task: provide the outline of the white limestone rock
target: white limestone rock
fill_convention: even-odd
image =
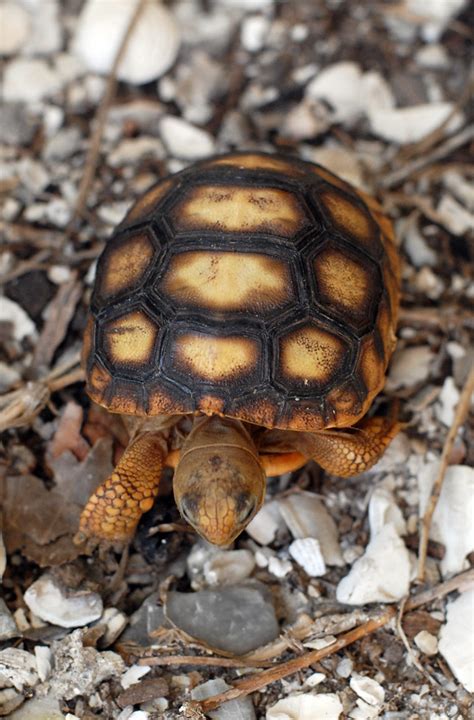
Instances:
[[[163,75],[173,64],[178,54],[180,43],[179,30],[174,17],[166,7],[154,0],[150,0],[146,4],[130,37],[122,60],[118,68],[117,75],[120,80],[138,85],[149,82]],[[72,46],[72,50],[85,64],[90,71],[107,75],[111,69],[123,38],[137,5],[137,0],[122,0],[118,3],[112,3],[108,0],[88,0],[82,9]]]
[[[251,574],[255,566],[255,559],[253,554],[249,550],[241,549],[240,550],[220,551],[212,555],[204,565],[204,576],[207,582],[210,587],[222,585],[232,585],[240,582],[248,578]]]
[[[246,532],[257,542],[262,545],[269,545],[275,538],[278,532],[284,528],[284,523],[280,513],[278,504],[275,500],[265,503],[246,528]]]
[[[381,532],[384,526],[389,523],[392,523],[398,534],[403,535],[407,533],[406,524],[401,511],[397,505],[393,493],[383,486],[379,486],[374,489],[371,495],[369,503],[369,524],[371,532],[371,537],[374,537]]]
[[[349,573],[338,584],[336,595],[339,602],[355,605],[361,605],[371,602],[393,602],[399,600],[407,594],[409,588],[410,570],[410,563],[409,554],[394,525],[389,523],[370,541],[363,556],[356,560]]]
[[[445,548],[445,554],[440,563],[441,572],[444,577],[457,573],[465,569],[465,557],[474,550],[474,469],[467,466],[453,465],[447,469],[439,499],[433,517],[430,534],[432,539],[443,544]],[[424,514],[433,483],[437,474],[439,466],[438,461],[424,465],[418,475],[420,494],[420,515]]]
[[[474,588],[464,592],[455,600],[448,604],[447,623],[440,628],[439,650],[448,663],[453,673],[462,684],[468,692],[474,692],[474,643],[472,639],[474,635]]]
[[[26,7],[29,11],[31,23],[31,29],[27,41],[22,49],[22,53],[30,56],[39,55],[50,55],[58,52],[61,48],[63,40],[63,35],[62,26],[60,20],[60,5],[59,0],[21,0],[22,5]]]

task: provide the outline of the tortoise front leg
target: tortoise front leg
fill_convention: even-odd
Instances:
[[[81,515],[79,529],[74,542],[80,543],[88,539],[106,540],[110,542],[130,540],[143,513],[151,509],[158,490],[161,473],[167,453],[167,444],[162,434],[157,432],[147,432],[132,441],[125,451],[114,471],[96,490],[89,499]]]
[[[378,461],[391,441],[404,425],[390,417],[375,417],[363,420],[355,427],[348,430],[329,429],[317,433],[305,434],[305,452],[311,456],[322,468],[334,475],[342,477],[350,477],[366,471]]]

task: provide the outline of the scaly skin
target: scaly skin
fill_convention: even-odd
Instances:
[[[142,435],[132,442],[126,450],[114,471],[96,490],[89,499],[81,515],[79,532],[75,539],[79,543],[87,539],[124,542],[131,539],[142,514],[150,509],[158,492],[160,478],[167,451],[166,443],[161,434],[149,432]]]

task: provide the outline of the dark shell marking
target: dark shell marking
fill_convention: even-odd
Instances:
[[[218,157],[193,166],[159,183],[141,198],[112,236],[99,261],[84,349],[89,395],[112,411],[138,415],[199,412],[221,414],[271,427],[305,430],[350,426],[365,414],[375,394],[382,389],[386,367],[393,348],[399,295],[399,267],[390,224],[376,203],[321,167],[292,158],[251,152]]]

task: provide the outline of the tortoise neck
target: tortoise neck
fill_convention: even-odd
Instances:
[[[249,452],[258,459],[258,452],[255,445],[248,432],[241,421],[235,419],[216,416],[196,416],[193,421],[192,429],[181,450],[181,457],[183,457],[186,453],[199,447],[209,447],[214,445],[236,447]]]

